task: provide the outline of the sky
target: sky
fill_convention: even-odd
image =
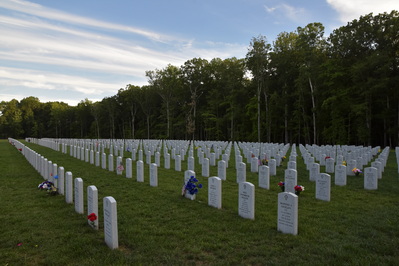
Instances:
[[[321,22],[325,28],[325,36],[329,35],[332,31],[363,15],[371,13],[376,14],[399,9],[399,0],[207,0],[29,0],[0,0],[0,101],[20,100],[30,96],[38,97],[41,102],[58,101],[74,106],[86,99],[95,102],[117,94],[118,90],[129,84],[140,86],[148,84],[148,80],[145,75],[146,71],[166,68],[168,64],[180,66],[189,59],[200,58],[211,60],[215,58],[245,58],[251,39],[260,35],[265,36],[271,45],[280,32],[291,32],[310,23]]]

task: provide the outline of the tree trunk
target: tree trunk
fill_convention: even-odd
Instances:
[[[285,135],[284,139],[285,143],[288,143],[288,112],[287,95],[287,91],[285,88],[284,94],[285,94],[284,98],[286,99],[285,101],[284,118],[284,135]]]
[[[150,127],[149,123],[150,119],[148,114],[147,117],[147,139],[150,139]]]
[[[230,140],[233,141],[234,137],[234,110],[232,106],[231,107],[231,121],[230,125],[231,129],[230,135],[231,133]]]
[[[131,115],[131,122],[132,126],[131,124],[132,132],[132,139],[136,138],[135,137],[135,116],[134,107],[132,106],[130,107]]]
[[[314,90],[312,82],[310,76],[309,78],[309,83],[311,92],[312,104],[312,109],[313,127],[313,144],[317,144],[316,139],[317,134],[316,129],[316,114],[315,105]]]
[[[268,96],[265,88],[264,92],[265,106],[265,110],[266,116],[265,114],[266,130],[266,139],[269,144],[270,142],[270,123],[271,123],[269,115],[268,104]]]
[[[166,101],[166,105],[167,121],[167,131],[166,138],[169,139],[170,137],[170,114],[169,105],[169,101]]]

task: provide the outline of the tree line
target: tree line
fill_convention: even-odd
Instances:
[[[147,71],[148,85],[143,86],[127,85],[115,95],[94,103],[85,98],[75,107],[62,102],[41,103],[38,98],[32,97],[0,103],[0,137],[105,138],[195,139],[204,140],[232,140],[288,143],[370,145],[397,146],[399,139],[399,14],[397,10],[390,13],[364,15],[335,30],[328,36],[324,36],[324,26],[320,23],[311,23],[292,32],[281,32],[271,45],[263,35],[252,38],[245,58],[215,58],[209,61],[201,58],[190,59],[180,66],[168,65],[164,68]]]

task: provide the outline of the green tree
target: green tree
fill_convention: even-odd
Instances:
[[[257,141],[260,142],[261,140],[261,93],[265,86],[265,83],[267,79],[269,67],[268,66],[270,60],[269,55],[271,48],[270,44],[267,43],[265,36],[258,36],[257,38],[253,38],[250,43],[250,46],[246,55],[246,65],[253,77],[253,79],[256,84],[257,112],[257,133],[258,131]],[[264,97],[267,99],[267,96]]]
[[[7,137],[20,138],[23,134],[22,122],[23,118],[22,116],[23,114],[19,107],[19,102],[14,99],[8,102],[2,101],[0,104],[0,108],[1,114],[0,119],[1,129],[3,133],[3,137]]]
[[[171,134],[171,109],[175,100],[175,95],[177,91],[181,84],[180,75],[181,77],[180,69],[177,67],[169,64],[168,66],[161,70],[156,69],[155,71],[147,71],[146,74],[149,80],[149,84],[156,88],[157,92],[161,97],[165,106],[167,126],[166,129],[166,138],[170,138]]]
[[[318,96],[317,93],[319,89],[318,84],[319,78],[321,74],[321,65],[326,61],[326,41],[324,37],[324,26],[320,23],[309,23],[305,28],[299,27],[297,28],[298,36],[297,48],[301,57],[301,63],[299,70],[298,85],[304,88],[308,87],[310,90],[310,95],[312,107],[311,109],[313,129],[313,143],[318,143],[317,124],[317,118],[316,116],[318,112],[317,103]]]

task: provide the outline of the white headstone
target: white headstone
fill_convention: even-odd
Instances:
[[[317,176],[320,174],[320,165],[317,163],[312,163],[309,167],[309,180],[312,181],[316,181]]]
[[[226,162],[226,168],[228,168],[228,165],[229,155],[225,153],[226,154],[222,154],[222,160]]]
[[[287,164],[287,169],[291,169],[296,170],[297,168],[297,163],[294,161],[289,161]]]
[[[59,167],[58,170],[58,191],[60,195],[64,195],[65,194],[64,190],[65,186],[65,174],[64,174],[65,172],[64,167]]]
[[[334,163],[335,163],[333,158],[330,158],[326,159],[326,165],[325,170],[326,168],[326,173],[334,173]]]
[[[88,224],[94,229],[98,230],[98,222],[99,218],[97,217],[99,216],[98,209],[98,191],[96,187],[97,186],[92,185],[87,187],[87,214],[89,215],[93,213],[94,213],[97,218],[96,220],[92,221],[91,222],[88,218]]]
[[[210,153],[210,159],[209,157],[210,161],[210,165],[212,166],[216,166],[216,154],[214,153]]]
[[[157,165],[157,167],[160,167],[161,166],[160,161],[160,154],[161,153],[157,152],[155,154],[155,162]]]
[[[284,188],[285,186],[285,192],[288,192],[295,193],[295,187],[297,184],[297,171],[293,169],[286,169],[285,172],[285,179],[284,184],[285,182]]]
[[[53,167],[51,179],[55,186],[56,187],[58,188],[58,165],[54,163],[53,163],[52,167]]]
[[[208,158],[204,158],[202,162],[202,176],[205,177],[209,177],[209,160]]]
[[[327,201],[330,201],[331,181],[331,176],[325,173],[321,173],[317,176],[316,181],[316,199]]]
[[[259,161],[257,157],[252,157],[251,160],[251,172],[255,173],[258,172]]]
[[[238,169],[239,163],[243,162],[242,161],[242,156],[241,155],[237,155],[236,158],[236,169]]]
[[[108,246],[110,249],[114,249],[118,248],[119,244],[118,243],[118,236],[117,215],[117,203],[113,197],[109,196],[108,197],[104,197],[103,201],[104,229],[104,235],[105,241]]]
[[[239,204],[238,202],[239,215],[244,218],[251,219],[255,220],[255,186],[252,184],[248,182],[242,182],[240,183],[239,184]]]
[[[146,164],[151,164],[151,151],[147,151],[146,154]]]
[[[222,180],[226,180],[226,162],[224,160],[220,160],[219,162],[218,160],[218,177]]]
[[[84,213],[84,207],[83,188],[83,182],[82,178],[75,178],[74,183],[74,194],[75,210],[77,213],[82,214]]]
[[[309,156],[307,160],[306,165],[307,166],[306,169],[309,170],[310,170],[311,165],[314,163],[314,158],[315,157]]]
[[[368,167],[364,169],[364,189],[369,190],[377,190],[378,188],[378,169],[373,167]]]
[[[377,175],[380,180],[382,177],[382,167],[383,169],[382,163],[378,161],[375,161],[371,163],[371,167],[373,167],[377,169]]]
[[[270,176],[276,176],[276,160],[274,159],[270,159],[268,163],[270,174]]]
[[[218,177],[210,177],[208,180],[208,205],[216,208],[221,209],[222,205],[222,183],[220,178]]]
[[[90,150],[90,164],[94,164],[94,158],[95,160],[94,155],[94,151],[92,150]]]
[[[347,169],[347,175],[352,176],[354,176],[355,175],[353,171],[353,170],[356,166],[357,164],[356,160],[351,160],[348,162]]]
[[[184,187],[190,179],[191,177],[195,177],[196,175],[194,171],[190,170],[186,170],[184,173]],[[196,194],[189,194],[191,193],[187,190],[185,190],[184,195],[187,198],[191,200],[194,200],[196,198]]]
[[[259,187],[267,189],[269,189],[270,185],[270,180],[269,167],[265,165],[263,165],[259,167],[259,172],[258,176],[259,182]]]
[[[341,186],[345,186],[347,182],[347,177],[346,166],[341,164],[337,164],[335,167],[335,185]]]
[[[102,169],[106,169],[106,164],[107,166],[106,161],[106,154],[104,153],[102,153],[102,161],[101,159],[102,165],[101,164],[102,168]]]
[[[136,168],[137,182],[144,182],[144,165],[143,161],[139,160],[136,163]]]
[[[47,174],[46,179],[51,182],[53,182],[53,165],[52,161],[47,161]]]
[[[132,178],[132,160],[131,158],[127,158],[126,161],[126,178]]]
[[[181,157],[180,155],[176,155],[175,158],[175,171],[181,171]]]
[[[124,170],[124,168],[122,158],[123,157],[119,156],[118,155],[116,165],[116,169],[117,175],[122,175],[122,174]]]
[[[246,181],[246,164],[242,162],[241,161],[238,165],[237,170],[237,175],[236,180],[237,178],[237,183],[247,182]]]
[[[95,166],[99,167],[100,165],[100,153],[97,151],[95,154]]]
[[[81,152],[81,158],[80,158],[83,162],[85,159],[85,148],[83,147],[82,146],[80,150]],[[88,163],[88,160],[87,161]]]
[[[282,192],[278,194],[278,211],[277,226],[277,230],[283,232],[281,233],[296,235],[298,234],[298,196],[293,193],[287,192]]]
[[[165,169],[170,169],[170,154],[168,153],[166,153],[164,157],[164,165]]]
[[[132,161],[136,161],[136,149],[132,149]]]
[[[66,172],[65,179],[65,197],[66,203],[73,203],[73,186],[72,173],[70,172]]]
[[[159,186],[158,185],[158,172],[157,170],[158,168],[156,163],[152,163],[151,165],[150,163],[150,186],[155,187]]]
[[[138,156],[140,161],[143,161],[143,150],[140,149],[138,152]]]
[[[195,169],[195,161],[194,157],[190,156],[188,158],[187,165],[188,163],[188,168],[186,169],[194,171]]]
[[[113,172],[114,170],[114,158],[113,154],[109,154],[108,159],[108,161],[109,171]]]

